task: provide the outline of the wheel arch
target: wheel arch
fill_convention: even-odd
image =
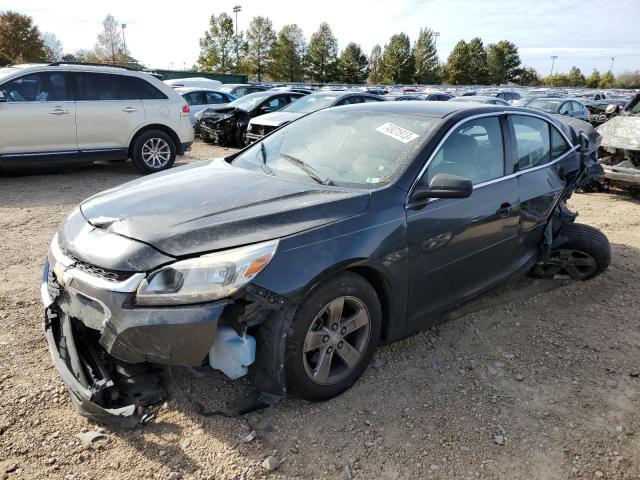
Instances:
[[[136,141],[138,137],[146,132],[153,130],[158,130],[163,132],[169,135],[173,141],[176,151],[177,155],[182,155],[181,144],[178,136],[176,132],[171,128],[167,126],[162,124],[157,124],[155,123],[142,126],[135,132],[131,139],[129,143],[128,152],[128,157],[131,158],[133,152],[133,148]]]

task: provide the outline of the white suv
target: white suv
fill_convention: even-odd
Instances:
[[[177,156],[190,149],[195,135],[189,118],[190,109],[184,98],[167,85],[150,74],[116,67],[58,62],[57,63],[23,65],[0,68],[0,166],[14,167],[29,164],[45,164],[105,160],[124,160],[131,158],[134,166],[145,174],[171,168]]]

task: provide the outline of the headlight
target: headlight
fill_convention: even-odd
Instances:
[[[267,266],[277,249],[278,240],[266,242],[215,253],[177,262],[154,271],[140,284],[136,296],[136,304],[141,305],[171,305],[197,303],[215,300],[230,296],[253,279],[261,271]]]

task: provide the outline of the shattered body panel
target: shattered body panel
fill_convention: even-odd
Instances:
[[[221,160],[202,162],[136,180],[89,198],[67,217],[52,244],[41,287],[46,310],[45,330],[54,362],[83,416],[126,424],[144,421],[137,411],[151,408],[163,395],[153,384],[152,364],[202,366],[221,326],[231,326],[239,336],[250,335],[256,339],[255,376],[256,395],[251,405],[270,404],[287,395],[287,379],[284,367],[288,336],[295,327],[296,311],[312,289],[345,269],[362,276],[373,286],[383,306],[382,340],[393,341],[440,321],[448,311],[511,278],[526,274],[538,262],[544,262],[553,246],[557,246],[562,225],[575,219],[564,202],[589,176],[600,138],[589,124],[575,119],[534,113],[562,131],[570,145],[564,153],[548,165],[517,172],[482,188],[474,199],[440,199],[416,205],[408,203],[415,181],[421,177],[425,159],[436,150],[450,130],[470,116],[496,115],[507,129],[505,110],[524,111],[512,107],[470,106],[440,102],[382,102],[361,107],[418,114],[428,108],[436,127],[418,144],[412,157],[389,185],[377,189],[349,188],[287,179],[242,168]],[[150,282],[169,266],[273,240],[273,253],[262,270],[234,293],[211,300],[167,306],[143,306],[135,302],[139,286]],[[505,157],[511,172],[517,162],[515,152],[505,148]],[[148,390],[142,401],[128,391],[142,386]],[[508,199],[509,208],[500,207]]]
[[[628,188],[633,192],[637,192],[640,186],[640,116],[638,112],[638,105],[640,101],[640,94],[638,94],[626,105],[625,110],[621,115],[612,118],[597,129],[602,136],[602,148],[600,152],[600,161],[604,169],[604,184],[620,185]]]

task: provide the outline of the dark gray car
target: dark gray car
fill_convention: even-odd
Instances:
[[[122,185],[84,200],[65,220],[51,244],[41,290],[46,310],[45,330],[52,357],[81,414],[98,420],[133,425],[148,418],[143,413],[166,397],[155,378],[152,364],[215,368],[236,379],[253,369],[256,393],[252,408],[290,395],[311,400],[329,399],[350,387],[366,369],[378,343],[396,340],[440,321],[448,311],[509,280],[528,274],[585,281],[605,271],[610,261],[609,241],[598,229],[577,223],[565,202],[572,192],[603,170],[594,159],[599,140],[590,126],[572,118],[554,117],[528,109],[449,102],[378,102],[332,108],[308,114],[227,158],[187,165]]]

